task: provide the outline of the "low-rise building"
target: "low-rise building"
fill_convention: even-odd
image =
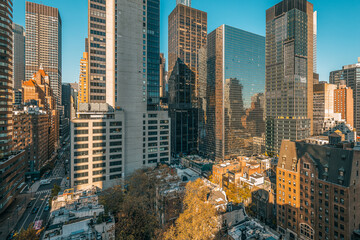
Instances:
[[[260,224],[253,220],[249,220],[230,229],[229,229],[228,233],[229,237],[230,240],[243,240],[247,239],[252,240],[252,239],[267,240],[276,240],[281,239],[279,235],[275,232],[268,228]]]
[[[75,191],[72,189],[68,189],[53,198],[49,226],[44,235],[45,239],[54,240],[92,239],[112,240],[115,239],[115,231],[114,227],[115,223],[113,217],[105,213],[104,206],[100,205],[98,201],[97,189],[94,187],[86,190],[73,192]]]

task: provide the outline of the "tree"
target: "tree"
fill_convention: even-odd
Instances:
[[[32,224],[26,229],[22,229],[18,235],[16,235],[15,240],[23,240],[27,239],[32,240],[38,240],[39,238],[39,236],[37,234],[37,230],[34,229]]]
[[[230,184],[228,188],[225,191],[228,198],[230,202],[232,202],[235,204],[242,204],[246,202],[251,196],[251,192],[249,188],[246,186],[238,187],[233,184]]]
[[[55,184],[54,183],[53,189],[51,191],[51,195],[49,199],[49,203],[51,207],[52,199],[56,196],[57,196],[60,191],[61,191],[61,187]]]
[[[172,175],[170,168],[166,166],[161,166],[155,169],[143,169],[135,171],[125,182],[123,186],[119,185],[104,191],[100,197],[100,203],[104,205],[107,212],[109,212],[116,216],[115,230],[116,232],[116,239],[143,240],[157,239],[160,226],[158,219],[156,216],[156,190],[157,184],[167,181],[167,178]]]
[[[210,190],[200,178],[194,182],[189,182],[186,186],[186,191],[183,203],[184,205],[184,211],[180,215],[173,226],[172,226],[164,233],[163,238],[166,240],[180,240],[187,239],[202,240],[213,239],[217,233],[219,229],[219,225],[218,221],[217,212],[214,206],[207,201],[207,197],[210,191]]]
[[[125,195],[124,190],[121,185],[117,185],[112,188],[107,189],[102,192],[99,198],[99,202],[105,207],[105,211],[115,215],[121,210],[121,207],[124,200]]]

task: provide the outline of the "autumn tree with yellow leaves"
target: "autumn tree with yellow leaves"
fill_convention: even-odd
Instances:
[[[184,209],[177,220],[176,220],[174,225],[169,228],[164,234],[163,239],[168,240],[182,240],[186,239],[199,240],[203,240],[214,239],[216,235],[219,230],[219,224],[218,219],[217,212],[214,206],[207,202],[207,197],[210,192],[209,187],[205,184],[203,180],[199,179],[193,182],[189,182],[186,186],[186,191],[183,203],[184,205]]]

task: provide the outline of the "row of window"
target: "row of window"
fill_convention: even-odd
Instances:
[[[86,184],[88,184],[88,179],[84,179],[82,180],[75,180],[74,183],[75,186]],[[122,178],[122,174],[113,174],[115,175],[110,175],[109,179],[112,180],[118,179]],[[106,181],[106,176],[101,176],[103,177],[99,177],[93,178],[93,182]]]

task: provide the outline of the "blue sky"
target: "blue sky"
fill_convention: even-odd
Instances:
[[[327,81],[330,71],[339,69],[344,65],[355,63],[360,55],[360,29],[358,25],[360,8],[360,0],[348,0],[344,1],[336,0],[313,0],[314,10],[318,10],[318,69],[321,81]],[[210,32],[222,24],[226,24],[261,35],[265,35],[265,13],[266,9],[281,1],[279,0],[192,0],[192,7],[208,12],[208,31]],[[78,82],[79,74],[79,62],[84,50],[84,40],[87,35],[87,0],[32,0],[32,2],[40,3],[59,8],[63,24],[63,82]],[[167,55],[167,22],[168,16],[174,7],[176,0],[161,0],[161,51]],[[14,0],[14,22],[21,25],[25,26],[25,0]]]

